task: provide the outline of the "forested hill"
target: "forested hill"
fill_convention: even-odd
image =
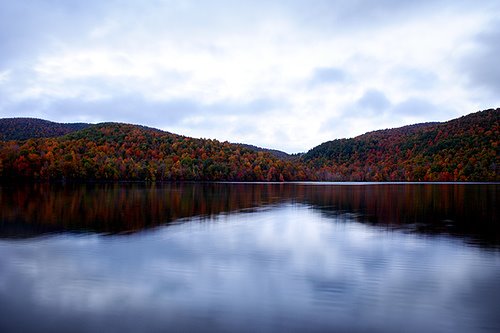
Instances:
[[[264,148],[248,144],[239,143],[237,144],[241,146],[257,152],[262,152],[269,153],[274,156],[280,159],[290,159],[294,157],[294,155],[291,155],[283,151],[272,149]]]
[[[489,109],[443,123],[428,123],[372,132],[350,139],[342,139],[326,142],[312,149],[303,156],[303,160],[321,180],[412,181],[499,181],[499,146],[500,136],[499,131],[500,109]]]
[[[86,128],[90,126],[90,124],[84,123],[58,123],[40,119],[32,118],[4,118],[0,120],[0,141],[17,140],[24,140],[32,138],[45,138],[61,136],[66,134]]]
[[[9,141],[0,143],[0,173],[4,179],[20,178],[48,180],[148,180],[152,181],[171,180],[186,180],[209,181],[221,180],[234,181],[281,181],[307,178],[301,167],[275,157],[268,153],[254,151],[236,144],[207,139],[195,139],[141,126],[115,123],[101,123],[60,137],[31,139],[23,141]]]
[[[372,132],[353,138],[330,141],[317,146],[301,156],[295,156],[245,145],[206,139],[195,139],[142,126],[116,123],[86,124],[60,124],[29,118],[0,119],[0,179],[70,180],[127,180],[262,181],[320,180],[333,181],[500,181],[499,169],[500,109],[491,109],[442,123],[426,123]]]

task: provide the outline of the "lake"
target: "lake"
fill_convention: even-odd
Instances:
[[[204,184],[184,183],[150,184],[136,183],[106,184],[0,184],[0,332],[7,332],[315,332],[500,332],[500,223],[498,219],[499,184],[300,183],[271,184],[211,183]]]

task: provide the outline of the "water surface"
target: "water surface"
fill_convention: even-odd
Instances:
[[[496,332],[500,330],[498,311],[500,307],[500,243],[497,204],[498,184],[162,184],[133,184],[4,185],[0,186],[0,331],[96,332],[100,331],[303,332],[343,331],[356,332]]]

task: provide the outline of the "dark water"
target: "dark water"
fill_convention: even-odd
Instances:
[[[116,184],[56,185],[0,185],[0,332],[135,332],[139,331],[174,332],[500,332],[500,227],[497,204],[500,186],[496,184],[234,184]]]

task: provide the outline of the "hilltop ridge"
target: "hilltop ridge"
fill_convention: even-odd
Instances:
[[[72,132],[84,129],[92,125],[91,124],[85,123],[59,123],[36,118],[2,118],[0,121],[0,141],[19,140],[26,140],[32,138],[45,138],[61,136]]]

